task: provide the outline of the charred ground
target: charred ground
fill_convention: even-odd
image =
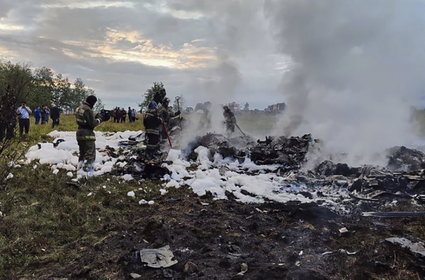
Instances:
[[[20,206],[11,208],[9,214],[2,217],[1,234],[10,242],[1,252],[8,257],[2,261],[3,279],[132,279],[129,274],[134,273],[141,275],[141,279],[421,279],[425,276],[424,261],[406,249],[402,249],[383,240],[388,237],[401,236],[425,239],[423,218],[381,219],[353,215],[342,216],[315,204],[288,203],[242,204],[235,201],[212,200],[210,196],[198,197],[187,188],[175,189],[162,196],[158,193],[159,185],[154,182],[145,182],[138,185],[142,190],[135,193],[155,200],[155,205],[138,205],[137,201],[125,196],[126,191],[135,187],[131,184],[108,181],[107,188],[103,188],[104,181],[97,179],[72,187],[64,180],[58,180],[55,189],[29,188],[21,195],[13,192],[15,203],[20,201]],[[141,263],[138,253],[142,248],[157,248],[168,244],[179,263],[169,268],[161,269],[148,268]],[[391,210],[417,210],[417,206],[406,203],[396,206]],[[25,220],[23,216],[36,214],[40,217],[34,221]],[[242,275],[238,275],[244,263],[248,266],[248,271]],[[31,194],[31,201],[23,201],[23,194]],[[340,233],[340,228],[348,228],[348,233]],[[30,228],[32,232],[25,234]]]

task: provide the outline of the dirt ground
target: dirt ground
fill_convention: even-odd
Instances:
[[[425,262],[406,249],[402,249],[383,240],[389,237],[415,237],[425,239],[424,218],[404,218],[388,219],[352,216],[347,217],[338,215],[325,208],[310,204],[288,204],[268,203],[259,205],[253,204],[242,204],[235,201],[213,200],[209,197],[197,197],[188,190],[179,189],[162,196],[156,200],[154,205],[146,205],[131,213],[121,221],[112,221],[103,230],[110,233],[107,238],[89,248],[80,248],[86,252],[82,257],[66,264],[47,264],[42,268],[38,268],[34,274],[34,278],[19,278],[23,279],[133,279],[129,274],[134,273],[141,275],[139,279],[405,279],[425,279]],[[178,263],[168,268],[155,269],[144,266],[140,261],[139,250],[146,248],[157,248],[169,245]],[[339,230],[344,227],[348,229],[347,233],[341,234]]]

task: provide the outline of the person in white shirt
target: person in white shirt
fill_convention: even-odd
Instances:
[[[22,102],[22,105],[17,109],[16,113],[18,114],[19,118],[19,127],[20,137],[21,135],[22,137],[24,130],[26,135],[27,135],[29,131],[30,121],[29,119],[32,112],[30,108],[26,106],[26,102]]]

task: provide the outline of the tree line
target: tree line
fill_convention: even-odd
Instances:
[[[86,97],[95,93],[92,89],[86,87],[82,79],[78,78],[72,82],[66,77],[59,73],[54,73],[51,69],[46,67],[31,69],[28,65],[14,64],[10,62],[0,62],[0,98],[10,95],[15,96],[16,102],[15,106],[20,104],[23,100],[31,108],[35,108],[39,106],[50,106],[53,102],[65,112],[73,112]]]

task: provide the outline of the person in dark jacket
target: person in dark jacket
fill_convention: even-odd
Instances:
[[[115,108],[116,115],[115,113],[116,118],[117,119],[115,119],[117,123],[121,123],[122,116],[122,112],[120,108],[118,107]]]
[[[128,111],[127,112],[128,118],[130,123],[134,121],[132,117],[132,111],[131,107],[128,107]]]
[[[86,99],[76,110],[75,116],[78,125],[78,129],[76,133],[76,136],[79,148],[79,161],[78,168],[83,167],[83,170],[87,172],[90,177],[94,170],[94,164],[96,152],[95,147],[95,143],[96,137],[93,129],[103,121],[107,121],[109,119],[109,115],[104,116],[102,115],[95,115],[93,111],[93,105],[97,102],[97,98],[93,95],[89,95]]]
[[[122,118],[121,116],[121,122],[124,122],[125,124],[126,118],[127,113],[124,108],[122,108],[121,110],[121,114]]]
[[[59,125],[60,117],[60,110],[53,102],[51,105],[50,112],[50,116],[52,120],[52,128]]]
[[[50,108],[49,110],[48,106],[44,106],[42,109],[41,116],[41,124],[45,124],[48,123],[50,112]]]

